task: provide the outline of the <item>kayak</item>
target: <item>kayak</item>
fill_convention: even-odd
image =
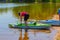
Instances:
[[[9,24],[9,27],[12,28],[24,29],[27,29],[25,28],[30,29],[49,29],[51,26],[51,24],[44,24],[40,23],[35,25],[33,24],[28,24],[28,26],[25,26],[25,24]]]
[[[44,23],[53,25],[54,26],[60,26],[60,20],[40,20],[40,23]]]

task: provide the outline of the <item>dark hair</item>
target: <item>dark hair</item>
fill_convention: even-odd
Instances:
[[[18,14],[20,17],[20,12]]]

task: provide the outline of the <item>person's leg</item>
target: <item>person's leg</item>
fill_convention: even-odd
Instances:
[[[25,14],[24,18],[25,24],[25,26],[28,26],[27,21],[29,18],[29,14]]]
[[[27,21],[25,21],[25,26],[28,26]]]

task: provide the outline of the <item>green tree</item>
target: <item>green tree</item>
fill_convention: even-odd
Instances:
[[[47,3],[45,2],[49,2],[49,0],[42,0],[42,2]]]
[[[24,0],[25,3],[32,3],[36,0]]]
[[[20,1],[18,0],[12,0],[12,2],[17,3]]]
[[[53,3],[56,3],[56,0],[52,0]]]
[[[60,3],[60,0],[56,0],[57,3]]]

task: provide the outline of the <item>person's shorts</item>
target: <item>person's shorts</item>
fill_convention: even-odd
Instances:
[[[25,14],[24,17],[24,21],[27,21],[29,18],[29,14]]]

